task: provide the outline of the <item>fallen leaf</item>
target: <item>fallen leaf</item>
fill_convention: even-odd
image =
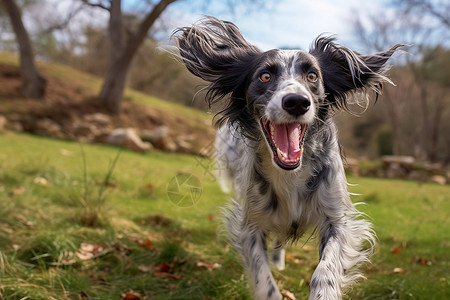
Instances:
[[[172,266],[170,266],[167,262],[163,262],[158,266],[158,270],[161,272],[172,272],[174,270]]]
[[[425,258],[420,257],[416,257],[416,262],[422,265],[431,266],[432,264],[433,263],[429,260]]]
[[[76,254],[77,257],[82,260],[88,260],[93,258],[104,251],[103,245],[101,244],[96,244],[84,243],[84,242],[80,244],[80,247]]]
[[[158,271],[154,271],[153,274],[153,275],[158,277],[167,278],[175,280],[177,280],[181,279],[181,276],[165,272]]]
[[[138,300],[142,298],[142,295],[139,293],[132,290],[128,291],[130,292],[120,294],[120,297],[125,300]]]
[[[152,241],[148,238],[144,240],[140,240],[139,239],[138,244],[145,249],[153,251],[157,250],[156,249],[153,245]]]
[[[214,263],[202,262],[197,262],[196,265],[198,267],[206,268],[209,271],[213,271],[211,270],[217,269],[222,267],[223,266],[218,263]]]
[[[17,221],[21,223],[31,229],[36,229],[36,225],[31,221],[28,220],[23,216],[19,214],[15,214],[14,217]]]
[[[402,268],[394,268],[393,271],[394,274],[400,274],[405,272],[406,271]]]
[[[140,265],[139,264],[138,269],[145,273],[149,272],[154,270],[155,266],[153,265]]]
[[[208,217],[209,221],[213,221],[215,218],[216,217],[212,214],[209,214]]]
[[[294,294],[291,292],[287,290],[283,289],[281,292],[282,295],[289,300],[297,300]]]
[[[395,247],[390,250],[391,253],[396,254],[400,253],[403,249],[403,246],[401,245],[399,245]]]
[[[308,245],[304,245],[302,248],[303,251],[308,253],[313,251],[316,249],[312,246]]]
[[[12,191],[13,194],[16,195],[20,195],[24,193],[25,192],[25,188],[23,187],[16,187],[18,188],[13,188]]]
[[[35,178],[34,178],[33,182],[38,185],[43,186],[48,186],[49,184],[46,178],[42,177],[37,177]]]
[[[288,261],[290,261],[296,264],[300,264],[305,262],[305,260],[304,259],[300,259],[296,257],[295,256],[288,253],[286,253],[285,258]]]

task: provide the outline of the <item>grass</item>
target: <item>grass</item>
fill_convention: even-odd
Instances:
[[[227,200],[208,170],[211,166],[210,161],[192,156],[157,152],[142,154],[122,151],[109,178],[109,172],[118,152],[117,148],[98,145],[83,145],[86,170],[80,145],[73,142],[58,141],[22,134],[4,133],[0,138],[0,299],[118,299],[138,293],[141,299],[251,299],[249,287],[236,255],[220,235],[220,208]],[[450,187],[444,186],[362,178],[350,178],[350,182],[359,184],[350,188],[351,192],[363,194],[354,200],[367,202],[361,209],[371,217],[378,234],[379,245],[372,264],[365,267],[367,279],[351,291],[351,299],[446,299],[450,293],[450,235],[449,231]],[[308,283],[318,258],[315,238],[304,245],[305,240],[288,250],[287,270],[281,272],[273,271],[279,286],[292,292],[300,299],[306,299],[309,292]],[[184,201],[182,205],[176,205],[168,189],[174,192],[173,181],[190,178],[184,174],[192,174],[202,185],[195,189],[196,181],[190,181],[195,187],[181,190],[181,194],[193,192],[194,202]],[[83,200],[96,202],[102,189],[101,222],[91,223],[81,221],[86,212]]]

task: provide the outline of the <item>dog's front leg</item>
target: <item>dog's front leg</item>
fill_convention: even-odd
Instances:
[[[313,274],[310,283],[310,295],[309,300],[333,300],[342,299],[341,286],[345,272],[342,260],[345,259],[345,255],[343,247],[344,240],[342,238],[340,230],[336,225],[328,224],[324,224],[322,228],[320,245],[319,247],[320,261]]]
[[[353,216],[344,215],[333,222],[328,219],[322,224],[320,232],[320,245],[319,247],[320,261],[312,277],[310,284],[310,300],[314,300],[318,299],[325,300],[331,300],[342,299],[342,288],[363,276],[358,273],[356,269],[361,263],[368,261],[372,248],[364,249],[363,243],[366,241],[373,245],[373,236],[370,228],[370,224],[363,220],[359,219],[357,215]]]
[[[281,300],[282,297],[276,284],[270,269],[266,243],[264,234],[258,230],[250,227],[243,228],[240,238],[242,254],[244,262],[254,287],[256,300]]]

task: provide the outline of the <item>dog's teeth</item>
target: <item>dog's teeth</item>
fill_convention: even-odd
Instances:
[[[287,160],[287,155],[282,152],[281,151],[281,150],[277,148],[277,155],[280,160],[285,161]]]

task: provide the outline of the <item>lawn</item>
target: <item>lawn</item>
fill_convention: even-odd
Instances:
[[[211,173],[214,164],[208,159],[185,155],[156,152],[138,154],[102,145],[83,145],[73,142],[57,141],[23,134],[3,133],[0,140],[0,299],[250,299],[249,288],[238,258],[223,237],[220,225],[220,209],[227,201]],[[373,220],[378,237],[379,245],[372,264],[364,267],[367,279],[351,291],[351,299],[444,299],[450,297],[450,187],[409,182],[361,178],[349,178],[351,192],[361,194],[353,198],[355,202],[367,202],[359,207]],[[280,287],[294,293],[298,299],[306,299],[309,291],[308,283],[318,258],[315,238],[305,239],[288,250],[286,271],[273,271]]]

